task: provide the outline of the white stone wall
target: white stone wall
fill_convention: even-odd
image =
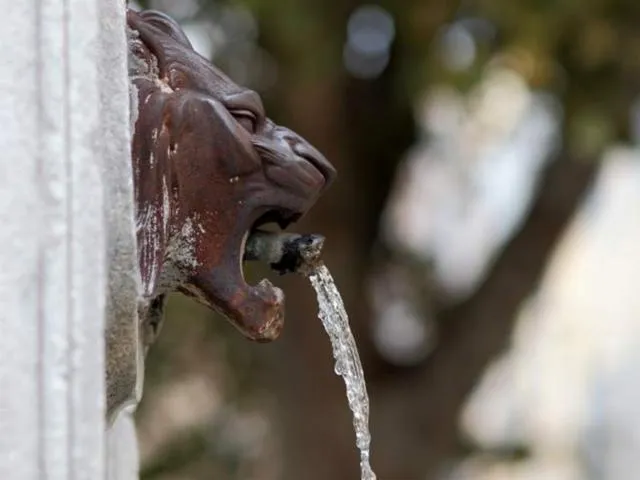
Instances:
[[[0,211],[3,219],[0,231],[0,478],[16,480],[100,479],[106,477],[104,387],[105,355],[104,331],[117,297],[107,295],[109,282],[128,281],[119,308],[134,314],[137,289],[134,254],[129,151],[128,92],[124,30],[124,2],[120,0],[19,0],[3,4],[3,25],[0,31],[0,144],[3,153],[0,162]]]

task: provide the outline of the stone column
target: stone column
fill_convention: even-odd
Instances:
[[[0,208],[2,223],[0,230],[0,479],[25,480],[100,479],[106,476],[105,407],[105,329],[117,311],[131,316],[133,336],[138,334],[134,316],[137,293],[129,147],[129,116],[123,0],[14,0],[4,5],[0,33],[0,147]],[[135,348],[129,356],[136,359]]]

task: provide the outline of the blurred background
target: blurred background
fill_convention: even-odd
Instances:
[[[271,118],[296,130],[326,154],[339,171],[339,180],[296,229],[326,235],[325,259],[343,295],[363,361],[371,401],[372,463],[380,480],[629,480],[640,468],[640,265],[640,3],[636,0],[389,0],[371,4],[353,0],[151,0],[132,5],[167,12],[181,22],[196,48],[239,82],[260,92]],[[137,414],[143,480],[352,480],[359,477],[354,433],[341,379],[334,374],[329,343],[318,319],[315,297],[304,278],[275,278],[287,294],[287,322],[282,338],[266,346],[247,342],[224,320],[177,295],[169,301],[167,322],[147,362],[145,395]],[[249,273],[257,279],[270,273],[257,269]]]

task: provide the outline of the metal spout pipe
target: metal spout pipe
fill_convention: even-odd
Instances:
[[[259,260],[269,264],[272,269],[280,274],[293,273],[307,274],[316,267],[319,260],[325,237],[316,234],[279,233],[255,230],[249,237],[246,243],[244,257],[245,261]]]

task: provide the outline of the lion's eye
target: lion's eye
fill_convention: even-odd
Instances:
[[[236,110],[232,112],[237,122],[250,133],[255,133],[256,129],[257,120],[255,115],[251,111],[245,110]]]

